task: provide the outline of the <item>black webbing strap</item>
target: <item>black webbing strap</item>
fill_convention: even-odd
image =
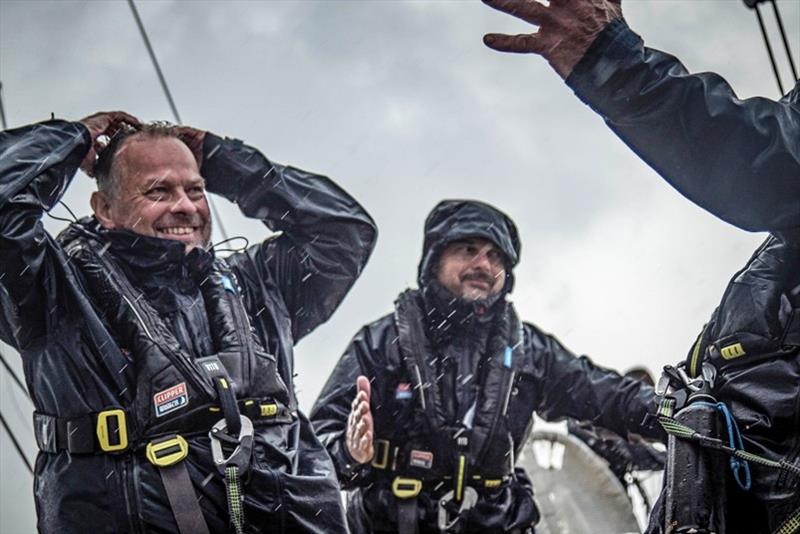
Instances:
[[[197,496],[191,481],[184,460],[168,467],[162,467],[158,469],[180,534],[209,534],[209,530],[199,505]]]
[[[210,534],[198,501],[197,496],[187,470],[185,460],[188,454],[189,446],[185,438],[177,434],[173,434],[155,439],[148,444],[145,451],[146,457],[158,470],[174,517],[180,534]]]
[[[416,498],[411,498],[407,499],[396,499],[397,505],[398,530],[398,534],[418,534],[417,500]]]
[[[118,407],[101,412],[68,418],[34,412],[33,419],[34,436],[38,447],[42,452],[51,453],[66,451],[72,454],[93,454],[101,452],[120,452],[128,450],[128,443],[136,440],[132,429],[128,428],[126,412]]]
[[[217,356],[207,356],[196,360],[200,366],[213,383],[218,395],[218,399],[227,425],[228,434],[238,435],[241,429],[240,417],[240,413],[232,383],[225,368]]]

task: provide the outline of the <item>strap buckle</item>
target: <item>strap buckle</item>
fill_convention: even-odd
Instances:
[[[463,490],[463,497],[454,518],[451,519],[451,514],[449,510],[451,501],[455,499],[455,491],[451,490],[444,495],[439,501],[438,506],[438,527],[441,532],[446,532],[454,527],[466,511],[470,510],[477,503],[478,497],[477,491],[472,486],[466,486]]]
[[[391,486],[393,495],[399,499],[406,499],[415,498],[421,492],[423,485],[422,481],[418,479],[406,478],[397,476],[394,479]]]
[[[251,420],[243,415],[239,415],[241,428],[238,437],[230,436],[227,432],[227,422],[224,417],[214,425],[208,434],[211,441],[211,450],[214,463],[223,476],[227,467],[234,466],[238,468],[239,476],[243,475],[249,469],[251,458],[254,432]],[[222,447],[223,443],[234,447],[233,451],[226,457]]]
[[[162,468],[171,466],[183,460],[188,454],[188,444],[182,436],[178,435],[172,435],[154,440],[147,444],[146,449],[146,457],[152,464]]]
[[[374,441],[375,447],[375,454],[371,464],[374,467],[378,469],[386,469],[388,464],[390,445],[389,440],[381,439],[377,439]]]
[[[127,449],[128,443],[126,417],[125,412],[121,409],[108,409],[97,414],[96,433],[101,450],[105,452],[113,452]],[[116,421],[116,430],[112,432],[109,428],[109,420]],[[116,443],[112,443],[110,437],[115,434],[117,438]]]

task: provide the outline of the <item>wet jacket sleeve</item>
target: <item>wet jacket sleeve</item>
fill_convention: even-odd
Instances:
[[[41,219],[45,211],[50,210],[59,200],[74,176],[90,145],[90,134],[82,124],[55,120],[0,132],[0,339],[18,349],[23,349],[33,340],[47,332],[49,327],[58,321],[54,299],[56,280],[54,262],[59,261],[53,253],[56,246],[45,230]]]
[[[369,329],[364,327],[353,339],[340,359],[322,390],[312,409],[310,417],[317,436],[326,447],[334,462],[341,486],[346,489],[358,484],[364,477],[358,477],[363,468],[350,457],[346,448],[345,433],[352,402],[356,394],[356,380],[359,375],[370,377],[376,376],[375,353],[371,348]],[[373,387],[371,403],[374,407],[376,397],[379,393]]]
[[[245,216],[260,219],[273,231],[280,231],[281,235],[230,258],[229,262],[248,278],[253,278],[256,284],[269,280],[277,286],[290,314],[293,338],[297,341],[330,317],[360,274],[375,244],[377,230],[371,217],[354,199],[327,177],[271,162],[257,150],[237,140],[223,139],[208,133],[204,145],[204,161],[201,172],[205,179],[208,191],[220,195],[237,204]]]
[[[779,102],[764,98],[739,99],[725,80],[715,73],[689,74],[683,65],[672,55],[644,47],[642,40],[620,19],[609,25],[593,44],[568,78],[567,83],[581,99],[601,115],[612,130],[644,160],[683,195],[720,218],[743,229],[779,233],[800,227],[800,96],[800,83]]]
[[[541,334],[526,325],[528,350],[531,357],[530,382],[524,385],[535,389],[534,411],[549,421],[569,417],[611,430],[623,437],[634,434],[653,439],[663,439],[663,434],[648,414],[655,414],[657,406],[654,388],[628,377],[624,377],[615,372],[596,365],[586,356],[577,357],[564,347],[552,336]]]

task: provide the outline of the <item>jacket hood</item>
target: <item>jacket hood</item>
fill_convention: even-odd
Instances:
[[[513,278],[512,269],[519,261],[521,246],[516,226],[509,216],[497,209],[485,203],[473,200],[443,200],[433,208],[426,220],[424,230],[424,240],[422,256],[418,269],[418,283],[421,289],[425,287],[431,282],[434,267],[443,248],[450,242],[470,237],[480,237],[491,241],[505,254],[507,279],[503,293],[510,292],[513,287]]]

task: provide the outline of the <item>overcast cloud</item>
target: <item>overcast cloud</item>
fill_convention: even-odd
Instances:
[[[297,366],[301,405],[307,411],[349,339],[361,325],[389,312],[396,294],[415,282],[424,217],[441,198],[480,198],[507,212],[518,223],[524,247],[513,298],[522,317],[557,335],[571,349],[619,371],[640,364],[654,370],[682,358],[718,301],[727,282],[766,236],[739,231],[690,204],[633,155],[538,57],[502,55],[484,47],[480,38],[488,31],[525,32],[528,26],[473,1],[312,1],[292,2],[138,1],[139,9],[185,124],[245,140],[272,159],[331,176],[367,208],[379,224],[380,240],[366,271],[332,319],[297,346]],[[123,109],[146,120],[173,119],[127,5],[121,1],[0,1],[0,79],[9,127],[55,117],[76,120],[98,110]],[[728,78],[741,97],[778,95],[754,15],[738,0],[626,0],[624,7],[629,24],[652,46],[677,54],[691,70],[713,70]],[[35,528],[31,482],[4,433],[0,431],[0,532],[30,532]],[[0,408],[33,456],[29,405],[0,370]],[[262,223],[242,218],[235,206],[216,200],[228,233],[259,241],[266,236]],[[800,0],[778,0],[796,60],[800,59]],[[92,181],[79,174],[63,200],[79,215],[87,214]],[[773,38],[777,37],[771,11],[764,10]],[[19,358],[3,345],[2,350],[20,370]],[[65,225],[48,219],[47,228],[55,233]],[[779,59],[789,86],[788,69],[780,46]]]

